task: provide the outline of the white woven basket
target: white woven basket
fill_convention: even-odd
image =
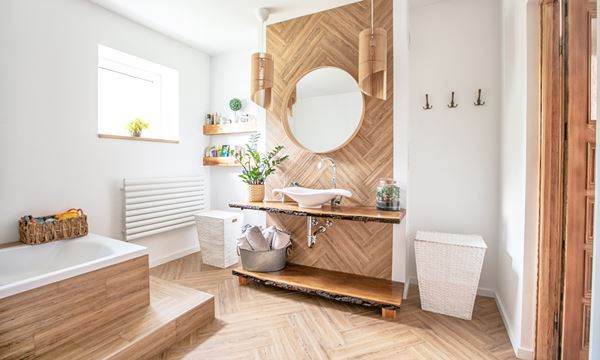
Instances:
[[[209,265],[221,268],[225,268],[238,263],[237,246],[237,238],[241,233],[241,228],[243,220],[243,215],[239,212],[212,211],[195,214],[196,227],[198,235],[203,263]]]
[[[461,235],[418,231],[414,243],[419,289],[422,309],[425,310],[469,320],[472,318],[473,307],[485,253],[487,247],[482,237],[477,235]]]

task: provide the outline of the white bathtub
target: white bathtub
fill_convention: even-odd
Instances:
[[[0,249],[0,299],[29,290],[89,272],[148,254],[147,248],[138,245],[93,234],[75,239],[58,241],[37,245],[18,245]]]

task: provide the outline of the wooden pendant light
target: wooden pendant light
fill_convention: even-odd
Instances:
[[[365,94],[383,100],[387,100],[387,93],[386,89],[387,85],[387,31],[382,28],[373,28],[373,0],[371,0],[371,28],[363,30],[359,34],[359,59],[358,80],[361,91]]]
[[[251,61],[251,98],[254,103],[266,109],[270,108],[271,102],[271,93],[273,85],[274,64],[272,55],[267,53],[264,51],[263,32],[265,31],[264,24],[270,14],[269,10],[265,8],[260,8],[257,12],[257,16],[261,22],[261,29],[259,32],[259,52],[252,54]]]
[[[271,90],[273,86],[273,82],[274,64],[272,55],[267,53],[258,52],[253,54],[251,60],[251,98],[254,103],[266,109],[270,107],[271,103]]]

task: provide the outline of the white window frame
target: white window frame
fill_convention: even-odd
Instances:
[[[143,132],[141,137],[134,140],[164,140],[168,142],[179,142],[179,71],[170,68],[111,48],[103,45],[98,45],[98,71],[103,70],[111,71],[140,79],[149,81],[156,84],[156,95],[160,102],[160,114],[159,119],[151,124],[158,133],[158,138],[143,138]],[[100,91],[98,91],[98,136],[106,138],[132,138],[123,133],[113,134],[101,132],[100,103]],[[101,86],[98,82],[98,88]]]

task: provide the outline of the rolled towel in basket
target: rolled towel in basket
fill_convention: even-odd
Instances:
[[[271,246],[272,242],[273,239],[277,229],[276,230],[275,226],[271,226],[261,231],[267,243]]]
[[[249,242],[248,241],[245,235],[242,235],[242,236],[238,238],[237,243],[238,248],[250,251],[253,251],[253,249]]]
[[[276,229],[276,230],[271,243],[271,249],[275,250],[285,248],[291,245],[291,235],[288,233],[278,229]]]
[[[256,251],[266,251],[270,250],[270,244],[265,238],[262,232],[260,227],[254,226],[247,229],[245,233],[245,236],[252,249]]]

